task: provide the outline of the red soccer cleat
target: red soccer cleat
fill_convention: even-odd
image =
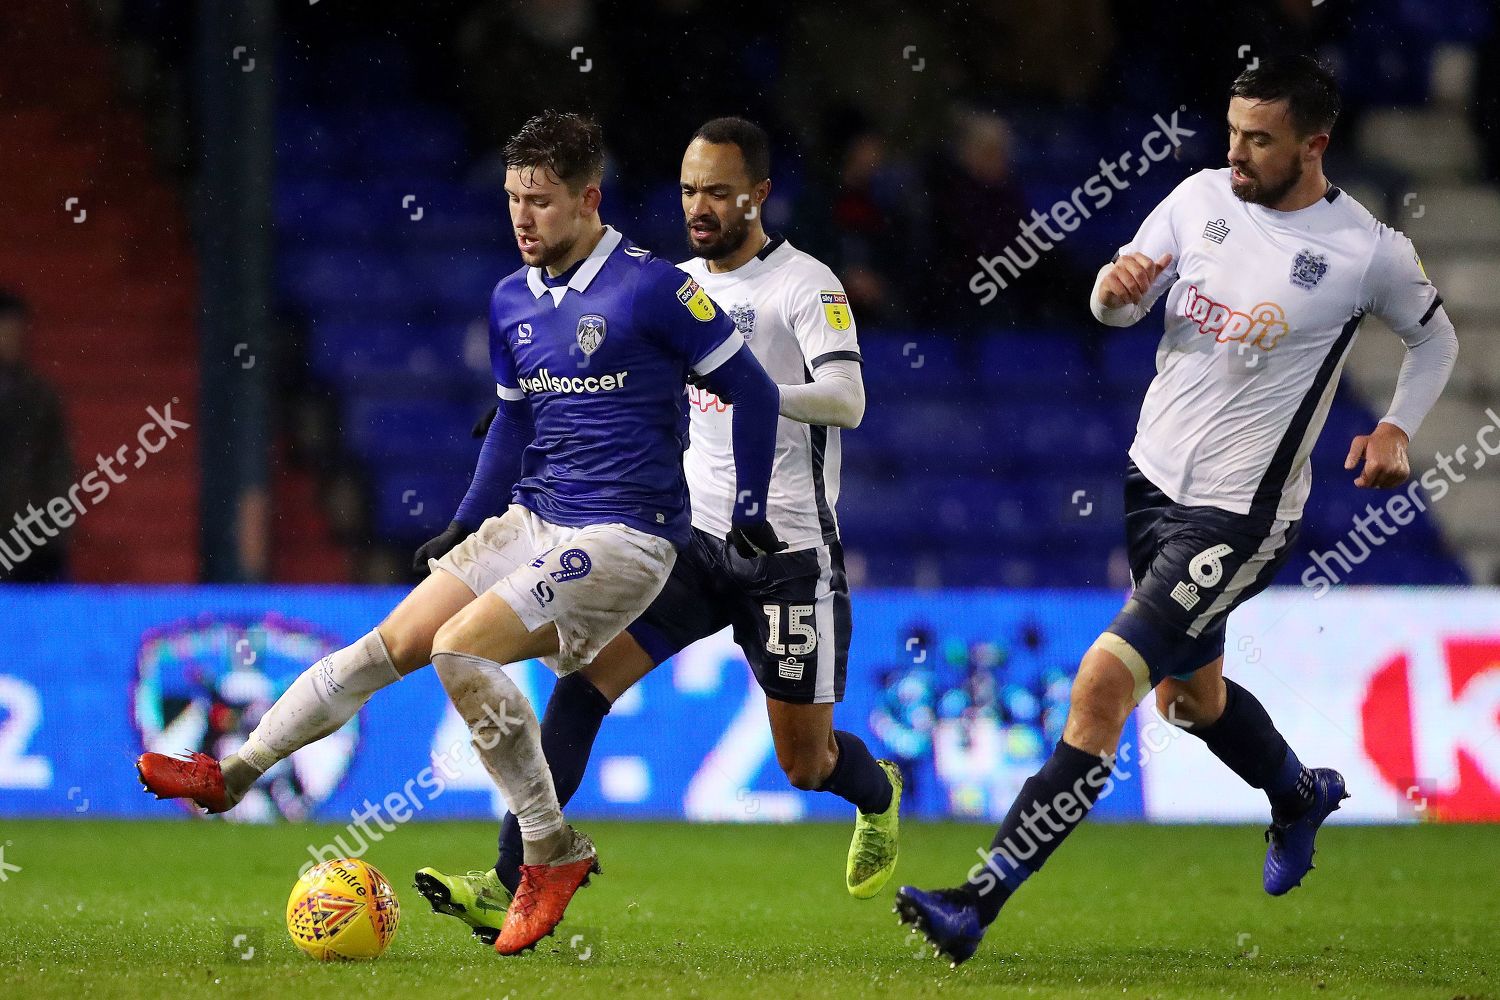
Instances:
[[[139,777],[145,790],[154,794],[157,799],[189,798],[209,813],[222,813],[235,805],[228,798],[220,766],[215,758],[200,752],[189,752],[186,757],[174,757],[149,751],[138,758],[136,764]]]
[[[543,938],[553,933],[576,891],[589,883],[590,875],[602,872],[593,843],[589,838],[575,831],[575,849],[561,861],[550,865],[520,865],[521,878],[494,947],[500,955],[514,955],[532,948]]]

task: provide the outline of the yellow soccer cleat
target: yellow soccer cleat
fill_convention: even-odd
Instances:
[[[491,946],[499,935],[513,897],[501,882],[495,870],[472,871],[465,875],[448,875],[430,867],[419,869],[414,878],[414,886],[430,904],[434,912],[456,917],[470,926],[474,935]]]
[[[903,780],[898,765],[881,759],[878,763],[891,781],[892,793],[890,804],[884,812],[876,814],[858,813],[847,862],[847,887],[851,895],[857,898],[869,898],[877,894],[890,878],[897,864],[899,841],[899,811]]]

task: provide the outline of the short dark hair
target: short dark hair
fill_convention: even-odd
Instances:
[[[27,302],[18,295],[0,287],[0,319],[10,319],[15,318],[26,320],[30,314],[30,308]]]
[[[593,119],[576,113],[547,110],[529,119],[506,144],[503,151],[507,168],[539,168],[550,172],[576,192],[587,183],[602,181],[605,160],[602,129]]]
[[[1253,68],[1243,71],[1234,81],[1230,89],[1230,96],[1261,102],[1287,100],[1289,118],[1298,134],[1304,136],[1331,131],[1341,110],[1341,102],[1336,81],[1330,72],[1309,55],[1287,58],[1270,58],[1262,60]]]
[[[767,133],[758,125],[742,117],[729,116],[712,119],[701,126],[694,134],[693,139],[700,139],[713,144],[734,144],[739,148],[751,182],[757,184],[770,177],[770,143]]]

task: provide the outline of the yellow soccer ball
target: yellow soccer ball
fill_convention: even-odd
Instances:
[[[399,921],[399,903],[392,886],[378,869],[359,859],[337,859],[323,862],[309,869],[294,885],[287,905],[286,922],[289,936],[300,949],[320,961],[371,959],[383,954],[395,935]]]

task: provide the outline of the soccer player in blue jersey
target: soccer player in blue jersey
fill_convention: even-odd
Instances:
[[[872,899],[892,876],[898,859],[902,774],[893,762],[877,760],[856,734],[835,727],[835,704],[843,699],[852,619],[836,511],[842,461],[841,428],[854,428],[863,418],[865,399],[856,326],[840,281],[825,264],[762,227],[763,207],[772,190],[770,141],[762,129],[743,118],[716,118],[702,125],[686,148],[680,177],[684,224],[692,258],[679,266],[735,317],[752,350],[781,388],[781,416],[769,501],[769,519],[788,550],[752,561],[740,557],[724,539],[736,494],[731,408],[700,386],[691,391],[691,442],[684,461],[692,502],[693,541],[683,550],[665,587],[648,608],[587,667],[555,685],[542,719],[543,746],[560,800],[565,804],[583,781],[595,738],[615,701],[653,669],[695,642],[729,627],[763,693],[777,760],[791,785],[840,797],[855,807],[855,825],[845,865],[846,888],[854,898]],[[518,880],[523,844],[514,816],[503,822],[496,867],[460,876],[426,866],[415,874],[415,884],[437,911],[461,919],[483,940],[497,935]]]
[[[497,285],[490,303],[492,365],[501,406],[486,436],[471,486],[449,528],[417,553],[435,570],[371,634],[309,667],[271,708],[240,750],[219,762],[199,753],[182,759],[147,753],[137,762],[142,782],[160,797],[187,797],[213,812],[229,809],[276,761],[343,726],[372,693],[431,661],[523,834],[521,881],[495,950],[507,955],[526,950],[554,929],[572,895],[599,868],[593,843],[564,822],[542,749],[535,714],[503,666],[538,657],[563,676],[584,666],[646,608],[661,589],[690,534],[688,494],[681,461],[687,424],[685,386],[689,377],[733,403],[737,498],[727,539],[743,556],[754,557],[784,548],[765,517],[780,394],[733,325],[692,278],[627,240],[599,219],[604,153],[599,126],[577,115],[546,112],[530,120],[506,147],[508,207],[524,266]]]

